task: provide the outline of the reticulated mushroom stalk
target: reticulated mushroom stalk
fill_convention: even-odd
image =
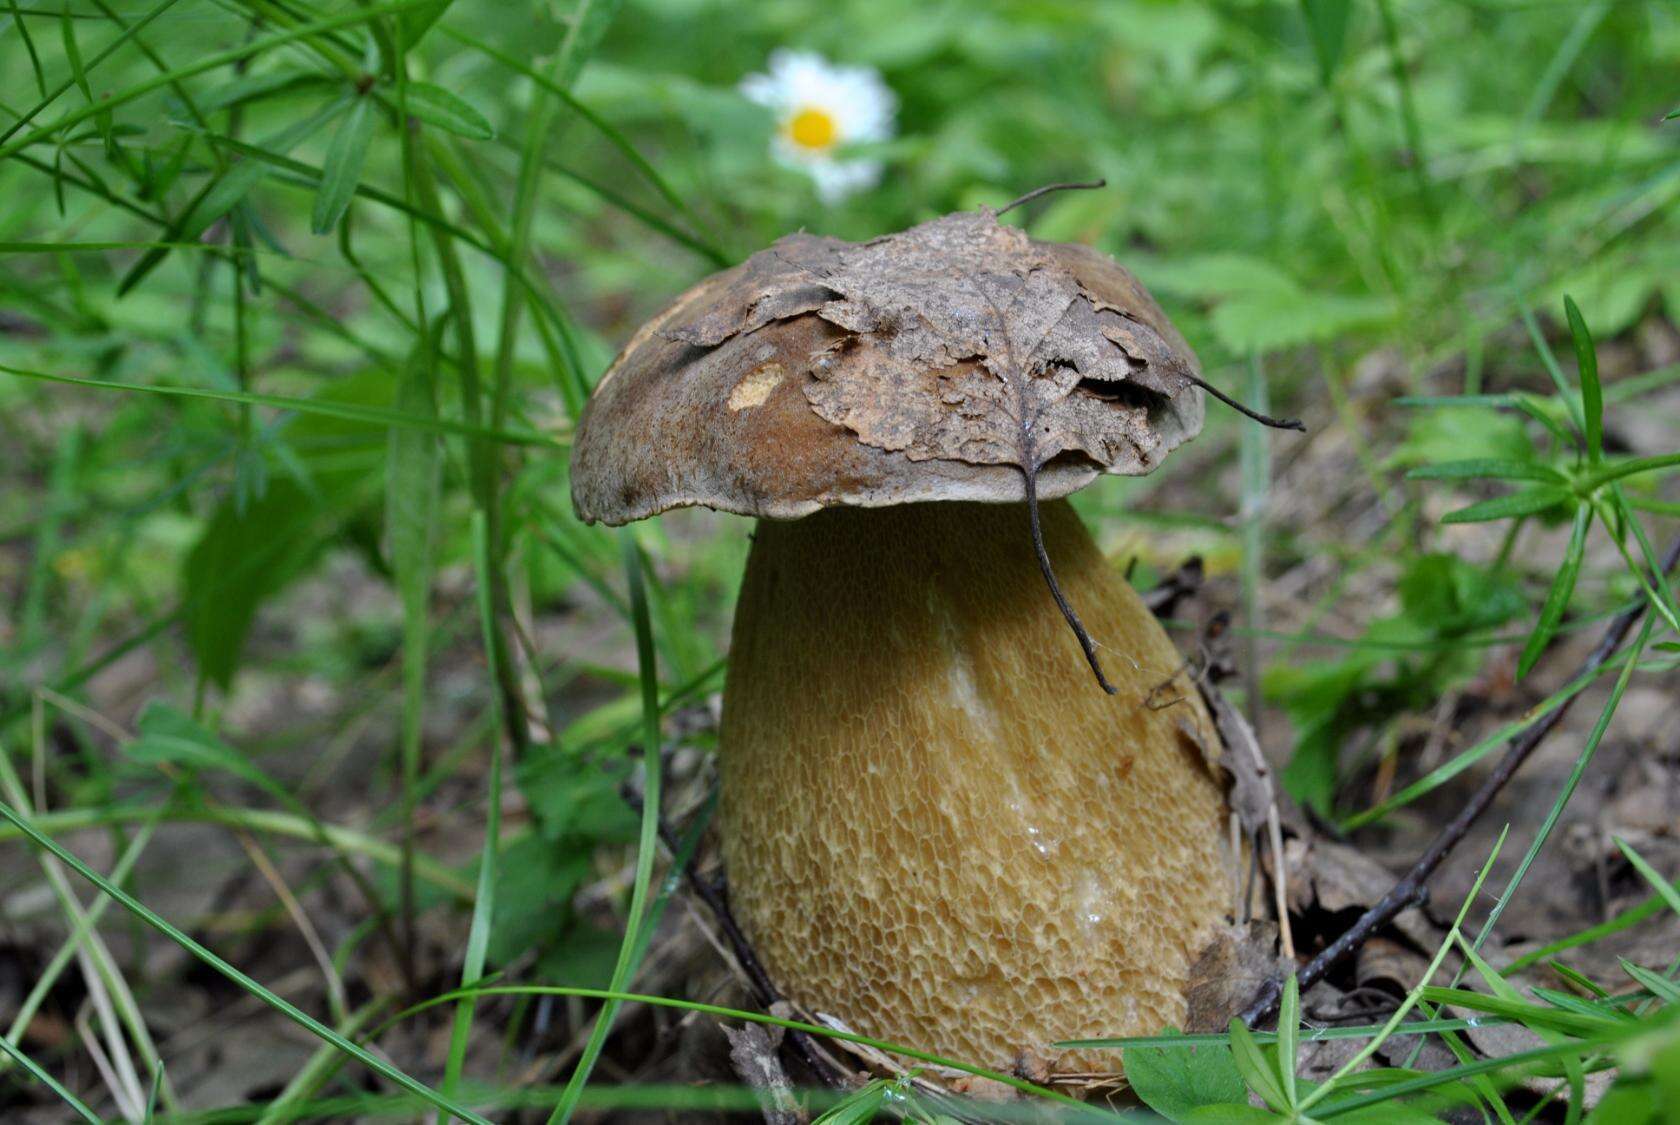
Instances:
[[[1190,969],[1231,902],[1222,787],[1210,773],[1196,739],[1214,745],[1207,714],[1185,678],[1155,692],[1179,670],[1180,656],[1140,599],[1104,559],[1069,506],[1061,500],[1043,506],[1044,540],[1066,591],[1100,644],[1117,696],[1098,690],[1037,570],[1023,505],[952,502],[823,511],[799,521],[759,523],[738,606],[723,713],[721,835],[734,908],[774,980],[794,1001],[864,1032],[983,1065],[1064,1073],[1118,1070],[1115,1052],[1063,1053],[1049,1046],[1059,1039],[1149,1033],[1185,1024]]]

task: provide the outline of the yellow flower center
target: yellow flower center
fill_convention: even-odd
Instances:
[[[790,118],[785,127],[788,138],[797,146],[811,150],[820,150],[832,147],[838,139],[838,126],[833,116],[823,109],[805,106]]]

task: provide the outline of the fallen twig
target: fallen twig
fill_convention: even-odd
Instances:
[[[1302,992],[1323,978],[1329,970],[1358,949],[1379,929],[1426,895],[1426,882],[1527,759],[1561,721],[1577,696],[1568,696],[1513,740],[1505,755],[1456,817],[1442,829],[1406,874],[1378,902],[1365,911],[1355,923],[1295,974]],[[1643,599],[1614,617],[1575,678],[1591,674],[1607,662],[1650,608],[1647,600]],[[1253,1027],[1276,1011],[1282,992],[1282,980],[1275,978],[1268,980],[1241,1017],[1247,1026]],[[1663,574],[1680,564],[1680,537],[1676,537],[1663,556],[1659,569]]]

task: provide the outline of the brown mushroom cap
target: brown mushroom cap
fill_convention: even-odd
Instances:
[[[864,244],[798,233],[693,287],[637,332],[598,385],[580,421],[572,461],[573,504],[584,520],[619,525],[679,507],[699,505],[750,516],[789,519],[834,506],[875,507],[927,500],[1021,501],[1025,469],[1037,469],[1040,497],[1065,497],[1104,473],[1136,475],[1153,471],[1173,448],[1200,432],[1203,410],[1196,358],[1148,293],[1124,267],[1085,246],[1038,242],[985,211],[953,214]]]

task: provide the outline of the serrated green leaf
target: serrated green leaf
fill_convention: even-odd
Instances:
[[[406,105],[408,112],[417,118],[468,139],[487,140],[495,137],[495,132],[489,121],[476,109],[458,96],[435,85],[421,82],[409,82],[406,88]]]
[[[1152,1109],[1173,1121],[1180,1121],[1198,1107],[1243,1101],[1246,1088],[1229,1049],[1220,1044],[1192,1047],[1126,1047],[1122,1054],[1125,1073],[1135,1092]]]
[[[317,234],[326,234],[333,230],[349,205],[358,184],[371,140],[375,121],[373,101],[364,95],[357,99],[339,125],[329,145],[323,164],[323,171],[312,214],[312,231]]]
[[[1562,504],[1571,497],[1567,489],[1555,486],[1543,486],[1480,502],[1447,514],[1440,521],[1444,524],[1482,522],[1537,514]]]
[[[1535,628],[1526,642],[1519,661],[1518,678],[1526,678],[1555,633],[1573,593],[1584,556],[1585,538],[1592,519],[1591,505],[1582,504],[1577,507],[1570,541],[1564,558],[1544,603]]]

